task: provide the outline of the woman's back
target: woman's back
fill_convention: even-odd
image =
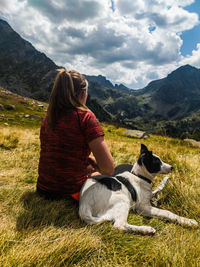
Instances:
[[[72,109],[63,113],[56,125],[55,129],[51,131],[46,129],[46,116],[44,119],[41,128],[40,138],[41,142],[41,150],[39,166],[39,174],[37,186],[41,189],[45,191],[58,192],[63,195],[72,194],[79,191],[83,183],[88,177],[87,173],[88,159],[91,152],[88,143],[99,136],[103,136],[104,134],[95,117],[91,111],[85,111],[78,109]]]
[[[41,149],[39,165],[39,175],[37,183],[37,192],[47,198],[56,199],[71,195],[77,200],[81,187],[90,174],[90,176],[98,175],[99,173],[111,175],[113,172],[113,158],[105,141],[103,136],[104,134],[94,114],[87,108],[86,103],[88,91],[88,83],[83,75],[73,70],[67,71],[64,69],[59,69],[51,92],[47,114],[42,123],[40,136],[41,144]],[[94,157],[89,156],[92,151]]]

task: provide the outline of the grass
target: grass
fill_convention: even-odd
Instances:
[[[0,108],[0,124],[3,125],[11,126],[13,125],[27,128],[38,127],[41,123],[41,119],[44,115],[47,108],[47,103],[45,103],[15,94],[11,92],[0,87],[0,107],[3,106],[3,109]],[[9,107],[14,107],[13,109]]]
[[[78,206],[76,202],[69,199],[57,201],[48,201],[41,198],[35,193],[35,186],[37,178],[37,171],[40,148],[39,143],[39,126],[32,119],[27,125],[22,117],[22,121],[18,120],[19,125],[13,122],[6,126],[4,121],[0,121],[0,244],[0,266],[137,266],[200,266],[200,229],[187,228],[179,225],[155,219],[145,218],[130,212],[128,220],[130,224],[153,226],[157,231],[154,236],[144,236],[136,234],[122,232],[113,228],[111,222],[90,226],[86,225],[78,218]],[[116,163],[134,163],[138,156],[141,142],[144,143],[164,160],[173,165],[175,169],[171,174],[166,186],[158,197],[158,205],[180,215],[195,219],[200,223],[200,208],[199,204],[200,196],[200,149],[192,147],[182,140],[151,135],[149,139],[141,141],[141,140],[123,136],[124,129],[102,123],[106,135],[106,139]],[[154,182],[153,187],[159,184],[164,176],[157,176]],[[13,118],[19,111],[15,110],[12,114]]]
[[[39,128],[27,128],[15,126],[0,126],[0,164],[1,168],[0,181],[0,266],[125,266],[197,266],[200,261],[200,230],[180,227],[181,226],[156,219],[147,219],[130,212],[129,222],[138,225],[150,225],[158,231],[154,236],[143,236],[130,233],[125,233],[112,228],[112,223],[107,223],[91,226],[85,225],[78,217],[78,204],[73,200],[48,201],[41,198],[35,193],[35,185],[37,177],[37,170],[39,155]],[[144,142],[150,148],[175,167],[174,172],[170,175],[170,179],[160,196],[158,201],[160,208],[166,208],[180,215],[200,220],[199,196],[200,181],[199,177],[200,169],[199,163],[200,159],[200,150],[192,147],[180,140],[164,137],[152,136]],[[106,139],[117,164],[126,162],[131,163],[135,161],[139,153],[141,140],[122,136],[123,129],[108,125],[102,125],[106,134]],[[155,187],[163,177],[159,176],[154,183]]]

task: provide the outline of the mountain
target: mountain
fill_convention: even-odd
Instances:
[[[97,83],[102,86],[107,88],[116,89],[119,91],[131,94],[134,92],[136,91],[127,87],[122,84],[117,84],[113,85],[109,80],[107,80],[105,76],[100,75],[96,76],[84,75],[87,79],[87,80],[93,84]]]
[[[52,85],[55,75],[55,70],[58,66],[43,53],[39,52],[33,47],[31,43],[21,38],[19,34],[12,29],[6,21],[0,20],[0,82],[0,86],[7,88],[16,93],[26,96],[30,96],[37,99],[46,100],[48,96],[51,89]]]
[[[110,113],[115,116],[117,120],[122,122],[126,119],[128,119],[135,118],[138,114],[139,116],[140,109],[138,105],[138,101],[134,95],[119,91],[118,89],[104,87],[98,83],[94,82],[89,82],[89,91],[91,95],[91,98],[95,99],[103,107]]]
[[[106,79],[107,78],[101,75],[96,76],[84,75],[89,82],[95,83],[95,82],[103,86],[104,87],[110,88],[114,88],[113,84],[108,80]]]
[[[109,87],[102,89],[101,83],[91,84],[92,97],[93,97],[106,109],[111,113],[116,115],[118,119],[137,120],[172,120],[181,119],[188,116],[194,112],[198,111],[200,107],[200,70],[189,65],[185,65],[172,72],[165,78],[151,82],[143,89],[131,91],[124,90],[124,92],[118,90],[116,86]]]
[[[87,103],[88,107],[96,114],[100,121],[116,121],[129,127],[145,130],[154,133],[162,133],[174,136],[188,136],[199,131],[200,121],[199,117],[200,111],[200,70],[189,65],[185,65],[175,70],[166,77],[162,79],[150,82],[145,88],[137,90],[130,89],[123,85],[114,85],[102,75],[95,76],[85,75],[89,82],[89,95]],[[7,22],[0,20],[0,86],[15,93],[42,101],[48,101],[49,95],[55,78],[57,65],[43,53],[38,51],[11,28]]]
[[[175,70],[166,77],[162,79],[150,82],[145,88],[139,90],[119,91],[116,86],[109,87],[104,87],[98,82],[90,83],[91,96],[96,100],[108,111],[116,117],[119,122],[123,123],[129,127],[139,129],[158,134],[166,134],[175,137],[194,137],[200,141],[200,116],[200,70],[189,65],[185,65]]]
[[[200,108],[200,69],[198,69],[189,65],[185,65],[177,69],[168,75],[166,78],[149,83],[148,86],[141,90],[140,95],[143,99],[148,98],[148,103],[151,109],[152,109],[152,113],[162,117],[166,119],[179,119],[189,115]]]
[[[52,60],[48,58],[45,54],[38,51],[32,46],[32,44],[22,38],[19,34],[14,31],[6,21],[0,19],[0,86],[20,95],[33,98],[37,100],[44,101],[48,101],[49,97],[53,84],[56,74],[56,69],[59,68]],[[99,120],[108,121],[112,119],[111,115],[93,99],[88,98],[87,106],[95,113]]]
[[[121,91],[122,92],[123,92],[131,94],[134,92],[135,92],[135,90],[128,88],[122,84],[117,85],[119,84],[115,84],[115,88]]]

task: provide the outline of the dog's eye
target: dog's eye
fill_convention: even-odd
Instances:
[[[151,155],[150,153],[145,157],[143,159],[143,163],[147,170],[151,173],[156,173],[160,171],[162,163],[160,159],[157,157],[153,155]]]
[[[161,164],[161,160],[158,158],[156,158],[156,163],[157,163]]]
[[[160,159],[159,158],[155,158],[154,160],[154,164],[161,166],[162,164]]]

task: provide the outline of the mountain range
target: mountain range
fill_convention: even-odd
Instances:
[[[200,112],[200,70],[190,65],[184,65],[175,70],[166,77],[162,79],[150,82],[145,88],[135,90],[128,88],[122,84],[118,85],[114,85],[102,75],[96,76],[85,75],[89,82],[89,95],[87,104],[94,112],[100,121],[111,121],[125,125],[128,127],[140,129],[156,133],[163,133],[174,136],[189,136],[194,135],[198,137],[200,122],[199,116]],[[36,50],[31,43],[23,39],[19,34],[14,31],[6,21],[0,19],[0,86],[1,86],[15,93],[43,101],[48,101],[50,93],[56,73],[57,65],[43,53]]]
[[[30,97],[37,100],[44,101],[48,101],[49,97],[53,84],[56,74],[56,69],[61,68],[58,66],[51,60],[45,54],[38,51],[33,47],[31,43],[23,39],[19,34],[14,31],[6,21],[0,19],[0,86],[13,92],[23,96]],[[101,122],[105,120],[109,121],[112,120],[112,116],[102,107],[97,103],[95,99],[91,99],[89,95],[88,102],[88,106],[93,110]]]

